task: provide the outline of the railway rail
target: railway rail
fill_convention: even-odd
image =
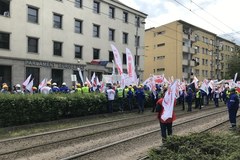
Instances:
[[[103,144],[99,144],[99,146],[90,147],[89,149],[85,149],[78,153],[70,153],[66,156],[61,156],[55,158],[58,159],[82,159],[78,157],[82,157],[84,159],[90,155],[98,152],[98,153],[105,149],[107,150],[112,147],[122,145],[136,139],[142,139],[142,137],[147,137],[155,134],[159,135],[159,127],[155,117],[151,114],[147,114],[128,118],[119,119],[111,121],[98,123],[77,127],[39,134],[9,139],[0,141],[0,146],[9,146],[4,150],[5,147],[1,147],[0,152],[0,158],[4,159],[15,158],[13,159],[20,158],[27,155],[31,157],[33,153],[39,154],[45,150],[51,150],[57,148],[60,146],[74,145],[76,142],[91,141],[92,139],[96,139],[96,137],[105,137],[108,133],[113,134],[118,134],[119,131],[124,130],[128,132],[133,129],[138,129],[142,127],[152,125],[152,128],[144,131],[143,133],[126,138],[122,137],[122,139],[111,142],[110,141]],[[197,117],[188,119],[184,121],[175,124],[174,128],[181,125],[188,123],[191,121],[196,121],[200,119],[219,114],[227,112],[225,108],[221,108],[216,112],[216,108],[212,108],[204,111],[209,112],[213,112]],[[179,112],[178,118],[192,115],[192,114],[185,113],[181,114]],[[34,143],[35,139],[41,139],[41,141]],[[100,125],[99,129],[93,129]],[[68,135],[66,139],[66,134]]]

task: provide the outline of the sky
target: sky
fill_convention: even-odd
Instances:
[[[147,14],[148,16],[146,20],[145,28],[147,29],[152,27],[156,27],[178,20],[182,20],[201,28],[209,31],[227,39],[239,45],[240,43],[240,0],[118,0],[121,2],[130,7],[140,11]]]

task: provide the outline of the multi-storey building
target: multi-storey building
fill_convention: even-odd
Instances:
[[[228,66],[227,61],[230,56],[234,54],[236,44],[232,42],[225,39],[221,38],[215,34],[203,29],[188,23],[180,20],[154,28],[150,28],[145,31],[145,56],[144,79],[148,78],[152,74],[156,75],[163,74],[167,77],[172,77],[179,79],[184,79],[190,82],[194,74],[199,80],[208,79],[224,79],[227,75]]]
[[[143,22],[147,16],[146,14],[137,10],[131,8],[117,0],[24,0],[0,0],[0,86],[4,81],[11,86],[17,83],[22,83],[31,73],[34,80],[34,85],[37,86],[42,79],[47,78],[59,84],[65,82],[71,86],[71,74],[79,75],[77,68],[81,68],[84,77],[90,78],[94,71],[100,80],[103,74],[112,74],[112,67],[113,53],[111,48],[111,44],[115,45],[119,52],[123,62],[123,68],[126,73],[126,48],[129,48],[135,56],[137,66],[139,65],[138,69],[143,68],[143,58],[139,57],[143,51],[139,49],[135,52],[136,48],[144,45],[144,26]]]

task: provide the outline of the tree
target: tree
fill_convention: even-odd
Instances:
[[[239,73],[237,74],[240,75],[240,62],[239,64],[240,60],[240,46],[236,46],[236,53],[232,56],[231,57],[227,62],[229,65],[227,77],[230,78],[234,78],[235,73]],[[240,78],[237,78],[237,80],[240,80]]]

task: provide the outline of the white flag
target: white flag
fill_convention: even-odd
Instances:
[[[134,60],[130,50],[127,48],[126,49],[126,58],[127,66],[127,70],[129,77],[131,77],[133,80],[134,81],[136,80],[134,79],[136,74],[135,70],[134,61]]]
[[[111,46],[113,53],[116,65],[117,66],[118,72],[120,75],[123,73],[122,67],[122,63],[120,55],[117,49],[114,45],[111,44]]]
[[[88,86],[88,87],[92,87],[91,83],[87,77],[86,78],[86,82]]]
[[[204,91],[208,96],[209,92],[208,88],[209,88],[208,84],[208,80],[206,78],[202,83],[201,88],[200,86],[200,90]]]
[[[38,87],[39,91],[42,87],[46,86],[47,82],[47,79],[45,77],[39,85]]]
[[[161,119],[165,120],[164,121],[168,119],[168,118],[172,118],[173,110],[175,99],[175,95],[177,87],[177,81],[175,81],[168,89],[165,94],[162,104],[162,105],[164,109],[163,108],[163,113],[161,117]]]
[[[24,81],[22,85],[25,86],[27,86],[31,78],[31,73],[25,81]]]
[[[96,86],[96,77],[95,72],[94,72],[91,78],[91,82],[93,86]]]
[[[77,68],[79,73],[80,78],[82,82],[83,85],[84,82],[82,72],[80,68]]]
[[[115,75],[115,63],[113,59],[112,61],[112,65],[113,63],[112,68],[112,75]]]
[[[33,84],[33,80],[32,78],[31,82],[28,83],[26,87],[27,90],[32,93],[34,91],[32,90]]]
[[[235,73],[234,80],[232,81],[236,82],[238,74],[239,73]]]

